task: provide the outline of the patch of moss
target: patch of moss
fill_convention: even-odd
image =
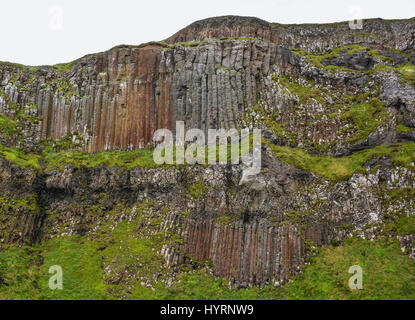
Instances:
[[[380,55],[379,51],[371,49],[371,48],[358,45],[346,45],[348,46],[343,46],[332,49],[326,52],[314,53],[310,53],[302,49],[298,48],[293,48],[292,51],[296,54],[300,56],[304,56],[309,63],[319,68],[329,70],[334,68],[332,67],[337,67],[336,70],[343,70],[348,71],[357,72],[359,71],[339,67],[335,66],[324,66],[323,61],[332,59],[340,57],[340,52],[347,52],[347,54],[351,55],[355,53],[365,51],[369,55],[373,57],[378,57],[387,58]]]
[[[407,127],[403,125],[397,125],[396,130],[397,133],[407,133],[413,130],[412,128]]]
[[[274,81],[278,81],[287,88],[288,88],[291,93],[296,94],[299,98],[300,104],[304,104],[310,101],[310,99],[314,99],[323,105],[325,105],[325,101],[322,95],[322,90],[318,88],[314,88],[300,85],[297,80],[291,78],[285,75],[276,76],[276,74],[273,78]]]
[[[0,114],[0,134],[5,134],[6,136],[10,136],[14,134],[18,133],[18,129],[17,129],[15,121],[11,119],[5,115],[4,114]]]
[[[187,194],[191,196],[194,199],[198,199],[205,194],[206,194],[207,190],[208,189],[203,180],[200,180],[197,184],[189,185],[187,188]]]
[[[354,173],[367,173],[366,169],[362,168],[364,164],[373,159],[378,159],[382,157],[389,157],[395,165],[415,169],[412,164],[415,160],[415,143],[410,143],[394,144],[386,146],[384,145],[373,148],[360,151],[348,156],[341,157],[323,156],[312,155],[299,148],[293,148],[275,145],[267,143],[276,157],[281,160],[299,168],[310,171],[331,181],[343,181],[349,179]]]
[[[214,221],[218,224],[223,226],[232,225],[233,221],[234,223],[234,218],[232,216],[226,215],[224,215],[219,217]]]
[[[226,67],[221,65],[217,65],[214,67],[218,70],[225,70],[229,72],[231,71],[231,68],[230,67]]]
[[[71,71],[73,66],[75,65],[78,60],[73,61],[68,63],[63,63],[57,64],[52,66],[54,70],[58,73],[62,75]]]
[[[342,118],[349,118],[353,121],[353,126],[352,130],[353,134],[347,141],[352,143],[353,142],[361,141],[367,139],[370,134],[376,131],[376,129],[388,119],[387,113],[384,107],[385,103],[381,101],[377,98],[373,98],[368,102],[359,103],[351,106],[349,111],[345,112],[342,116]]]
[[[325,52],[315,53],[311,53],[299,48],[290,49],[298,56],[305,57],[306,61],[317,68],[331,72],[339,72],[344,71],[348,72],[361,73],[371,76],[378,72],[386,72],[390,71],[397,72],[402,76],[403,80],[413,85],[415,84],[415,68],[411,63],[401,66],[395,67],[388,65],[393,62],[391,58],[383,55],[377,50],[359,45],[350,45],[346,46],[338,47]],[[367,71],[363,71],[345,68],[334,65],[323,65],[324,61],[340,57],[340,52],[346,52],[350,55],[363,51],[368,55],[374,58],[378,63],[375,67]],[[395,50],[403,56],[408,56],[398,50]]]
[[[388,194],[391,200],[394,201],[399,201],[411,199],[415,199],[415,188],[403,188],[399,189],[395,189],[388,191]]]
[[[197,47],[202,43],[199,41],[190,41],[188,42],[179,42],[174,44],[168,45],[167,46],[168,49],[174,49],[178,47],[184,47],[186,48]]]
[[[305,213],[296,211],[294,210],[290,210],[292,211],[288,211],[284,216],[284,222],[290,222],[296,224],[304,223]]]
[[[41,170],[39,163],[40,156],[35,154],[29,154],[22,151],[14,147],[8,147],[0,144],[0,157],[2,157],[14,164],[24,168],[33,169],[37,171]]]
[[[152,201],[145,201],[128,211],[121,203],[113,211],[106,214],[106,219],[100,220],[100,227],[88,237],[82,236],[61,237],[46,241],[33,247],[11,248],[0,253],[0,278],[6,279],[10,285],[6,286],[0,285],[0,299],[77,299],[81,300],[98,299],[124,299],[131,295],[131,288],[140,287],[142,282],[150,282],[154,284],[155,279],[163,279],[167,274],[164,257],[159,253],[164,245],[180,244],[181,238],[169,230],[160,232],[160,219],[157,212],[152,213]],[[61,266],[63,271],[63,290],[51,290],[48,285],[51,275],[47,272],[52,265]],[[119,214],[131,214],[132,209],[136,213],[131,221],[119,222]],[[97,209],[91,207],[86,214]]]
[[[205,270],[189,273],[180,273],[169,288],[162,282],[152,283],[155,290],[141,285],[148,275],[158,268],[163,258],[155,252],[163,242],[161,237],[155,241],[132,236],[136,227],[132,224],[122,224],[115,229],[113,235],[104,242],[77,236],[54,239],[33,247],[12,248],[0,253],[0,277],[8,282],[8,285],[0,285],[0,299],[72,299],[76,300],[99,299],[212,299],[216,300],[243,299],[415,299],[415,262],[401,252],[399,243],[395,240],[384,238],[373,241],[358,239],[347,240],[343,245],[327,246],[320,249],[317,255],[312,257],[309,265],[304,267],[301,275],[291,278],[292,282],[278,288],[269,286],[262,289],[255,287],[240,289],[228,286],[229,280],[215,278]],[[63,270],[63,290],[50,290],[48,286],[50,275],[47,270],[53,265],[60,265]],[[351,275],[347,272],[352,265],[359,265],[363,271],[363,290],[351,290],[347,284]],[[137,272],[138,277],[122,279],[122,275],[127,269],[131,275]],[[121,279],[108,284],[105,279]]]
[[[263,107],[262,104],[256,104],[249,110],[247,112],[244,119],[246,123],[250,123],[254,121],[259,121],[263,123],[266,127],[272,131],[275,136],[284,140],[292,144],[297,143],[290,131],[285,128],[286,125],[280,121],[278,121],[279,114],[278,109],[272,110],[268,110]],[[255,119],[251,119],[252,111],[255,115]]]
[[[409,84],[414,85],[415,85],[415,66],[411,63],[409,62],[408,64],[401,66],[397,69],[398,71]]]
[[[408,235],[415,234],[415,216],[409,216],[407,217],[399,217],[396,221],[396,231],[399,236],[404,236]]]

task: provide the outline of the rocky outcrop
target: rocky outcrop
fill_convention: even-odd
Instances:
[[[43,213],[38,197],[38,195],[42,187],[42,183],[40,177],[31,170],[24,169],[14,165],[3,159],[0,159],[0,245],[15,244],[22,245],[37,242],[41,228]]]
[[[298,47],[310,51],[324,51],[344,45],[355,44],[357,43],[366,46],[374,47],[378,49],[385,48],[393,48],[401,50],[412,50],[414,46],[414,19],[406,20],[390,20],[376,19],[364,20],[363,29],[352,30],[347,22],[328,24],[311,24],[285,25],[274,23],[269,23],[261,19],[233,16],[224,16],[197,21],[166,40],[170,43],[196,41],[201,41],[208,38],[250,37],[268,41],[287,47]]]
[[[341,52],[341,56],[337,58],[329,59],[322,62],[326,65],[333,65],[345,68],[357,70],[364,71],[370,70],[374,66],[375,62],[372,57],[368,56],[364,52],[360,52],[352,54],[348,54],[346,51]]]

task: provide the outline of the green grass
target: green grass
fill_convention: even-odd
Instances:
[[[41,276],[39,280],[39,284],[43,294],[42,299],[80,299],[84,300],[91,299],[104,299],[108,297],[105,291],[106,287],[103,278],[103,271],[100,266],[101,262],[101,258],[97,253],[100,244],[88,241],[80,237],[73,237],[70,239],[55,239],[46,243],[42,248],[41,256],[43,261],[40,271]],[[64,290],[50,290],[48,284],[51,274],[48,273],[49,266],[58,265],[62,267],[63,271],[63,284]]]
[[[356,142],[361,141],[367,139],[370,134],[376,131],[379,126],[387,120],[387,114],[383,102],[376,98],[372,98],[369,102],[365,102],[353,105],[348,112],[342,115],[343,118],[350,118],[353,122],[354,126],[353,135],[348,140],[348,142]]]
[[[400,189],[395,189],[388,191],[388,194],[392,202],[398,202],[402,200],[406,200],[415,199],[415,188],[398,188]]]
[[[311,258],[311,265],[304,268],[304,273],[297,277],[293,278],[293,282],[279,288],[267,287],[262,290],[258,288],[240,289],[228,288],[226,280],[215,279],[204,271],[200,271],[195,274],[185,274],[180,276],[180,282],[170,288],[160,287],[154,292],[141,290],[136,297],[143,299],[188,299],[203,300],[208,299],[212,300],[255,299],[274,300],[299,299],[303,300],[312,299],[341,299],[345,300],[360,299],[415,299],[415,262],[400,251],[399,245],[396,241],[383,239],[372,242],[366,240],[356,239],[347,241],[343,246],[334,247],[330,246],[322,248],[317,256]],[[348,286],[348,281],[351,276],[348,272],[349,268],[354,265],[360,265],[363,270],[363,290],[351,290]]]
[[[80,145],[73,144],[71,138],[64,138],[52,143],[46,142],[41,154],[30,154],[13,147],[8,147],[0,144],[0,156],[21,167],[34,169],[38,171],[42,169],[46,172],[49,172],[55,169],[62,171],[66,165],[71,165],[75,168],[104,166],[109,167],[119,167],[123,169],[130,170],[136,167],[150,168],[176,166],[176,164],[169,164],[159,165],[154,162],[153,154],[154,150],[150,148],[131,151],[106,151],[94,153],[89,153],[75,149],[80,147]],[[215,149],[205,147],[205,163],[207,163],[212,149],[216,155],[216,162],[220,161],[219,154],[221,146],[227,153],[224,161],[229,163],[236,157],[240,155],[244,155],[238,142],[232,149],[232,144],[222,145]],[[178,157],[175,147],[173,150],[173,159],[177,161]],[[252,151],[252,137],[251,135],[249,144]],[[42,168],[39,163],[42,158]]]
[[[396,130],[397,133],[407,133],[413,130],[412,128],[407,127],[403,125],[397,125]]]
[[[95,167],[100,166],[113,167],[117,166],[127,170],[137,167],[153,168],[163,166],[168,167],[176,164],[159,165],[154,162],[153,155],[154,149],[150,148],[124,152],[122,151],[107,151],[95,153],[88,153],[78,150],[73,150],[70,142],[63,139],[58,143],[55,142],[55,146],[62,150],[55,152],[51,146],[46,147],[43,152],[45,168],[46,172],[49,172],[55,168],[61,171],[67,165],[71,165],[76,168],[85,167]],[[227,152],[225,161],[229,163],[236,157],[243,154],[239,143],[232,148],[232,144],[228,143],[227,145],[221,145],[214,149],[207,147],[205,149],[205,164],[207,162],[212,149],[216,156],[216,161],[220,162],[219,154],[221,146]],[[177,162],[179,157],[176,152],[176,148],[173,146],[173,159]],[[252,151],[252,136],[250,136],[249,146]],[[196,150],[193,155],[196,156]]]
[[[76,60],[68,63],[64,63],[58,64],[52,66],[55,71],[60,74],[64,74],[70,72],[72,68],[76,63],[79,60]]]
[[[388,145],[377,146],[377,147],[356,152],[350,156],[340,157],[311,155],[302,149],[275,145],[268,143],[275,156],[281,160],[304,170],[308,170],[329,180],[334,181],[341,181],[346,180],[351,177],[354,173],[362,172],[366,172],[362,165],[372,159],[376,159],[382,157],[390,157],[395,165],[411,168],[413,167],[411,163],[415,161],[415,144],[411,142]],[[42,171],[49,172],[54,169],[63,170],[66,165],[71,165],[76,168],[104,166],[109,167],[119,167],[123,169],[129,170],[136,167],[155,168],[161,166],[154,163],[152,149],[142,149],[128,152],[114,151],[102,152],[91,154],[76,150],[64,150],[57,152],[53,152],[50,147],[42,155],[28,154],[15,148],[0,145],[0,156],[21,167]],[[229,162],[242,151],[238,148],[233,153],[229,144],[227,147],[228,151],[227,161]],[[40,161],[43,156],[43,167],[40,166]],[[252,140],[250,143],[252,149]]]
[[[0,157],[2,157],[11,162],[21,167],[29,169],[33,169],[39,171],[41,170],[39,162],[40,156],[38,155],[24,153],[24,152],[16,148],[12,147],[8,147],[0,144]]]
[[[128,293],[131,286],[140,286],[140,279],[151,279],[152,275],[163,272],[160,268],[164,259],[157,252],[161,250],[162,245],[168,242],[164,233],[158,233],[154,232],[159,222],[158,218],[147,220],[145,211],[142,211],[132,223],[120,223],[114,229],[114,221],[103,223],[93,240],[79,236],[55,238],[32,247],[8,248],[0,253],[0,280],[5,278],[9,285],[0,285],[0,299],[65,299],[87,300],[94,299],[111,299],[125,297]],[[48,273],[50,266],[59,265],[63,271],[63,290],[50,290],[49,285],[49,280],[52,275]],[[104,281],[119,277],[126,271],[138,278],[130,278],[122,279],[121,284],[116,281]],[[139,225],[146,221],[144,230],[139,230]],[[143,210],[144,205],[136,210]]]
[[[415,234],[415,216],[410,216],[408,217],[399,217],[396,221],[396,230],[398,235],[403,236],[414,234]]]
[[[168,45],[167,46],[166,48],[170,49],[174,49],[178,47],[184,47],[186,48],[197,47],[202,43],[199,41],[190,41],[188,42],[180,42]]]
[[[406,81],[413,85],[415,85],[415,66],[411,63],[410,62],[407,64],[399,67],[398,70]]]
[[[292,50],[296,55],[305,57],[306,61],[317,68],[332,72],[336,72],[345,71],[357,73],[364,73],[371,76],[378,72],[391,71],[397,72],[401,76],[403,80],[411,85],[415,85],[415,66],[409,62],[407,64],[394,67],[387,65],[388,63],[392,62],[392,58],[381,55],[380,52],[369,47],[365,47],[358,45],[350,45],[342,47],[334,48],[326,52],[316,53],[310,53],[300,48],[293,48]],[[324,66],[323,61],[340,57],[341,51],[346,51],[350,55],[355,53],[364,51],[368,55],[380,62],[376,67],[371,70],[365,71],[354,70],[334,65],[330,65]],[[408,57],[406,54],[398,50],[393,50],[404,57]]]
[[[304,86],[300,85],[295,79],[292,79],[284,75],[276,76],[276,74],[273,78],[274,82],[275,81],[279,80],[285,87],[289,89],[290,92],[296,94],[299,98],[300,104],[304,104],[308,102],[312,98],[316,100],[324,106],[325,102],[322,96],[322,90]]]
[[[152,249],[152,243],[125,237],[128,230],[120,230],[121,236],[113,235],[114,243],[108,242],[106,246],[99,242],[91,241],[79,236],[54,239],[35,247],[11,248],[0,253],[0,277],[7,280],[8,285],[0,285],[0,299],[115,299],[120,292],[125,299],[173,299],[177,300],[188,299],[208,300],[241,299],[415,299],[415,262],[401,252],[399,244],[396,240],[383,238],[373,241],[359,239],[347,240],[342,246],[329,246],[319,249],[319,253],[311,258],[310,265],[303,267],[303,274],[292,278],[293,282],[278,288],[270,286],[262,289],[255,287],[244,289],[229,288],[225,279],[215,279],[203,269],[192,274],[186,273],[179,274],[172,287],[167,287],[161,283],[155,285],[155,291],[141,286],[139,279],[133,279],[117,284],[109,284],[105,282],[102,262],[109,257],[113,261],[117,261],[120,272],[124,265],[133,265],[139,261],[144,265],[150,264],[156,265],[159,259]],[[350,275],[347,270],[353,265],[360,265],[363,270],[363,290],[352,290],[347,286]],[[63,290],[50,290],[48,286],[49,279],[52,275],[47,272],[51,265],[60,265],[63,270]]]
[[[58,73],[62,75],[70,71],[75,64],[75,63],[79,61],[79,59],[74,61],[66,63],[62,63],[51,66],[47,65],[39,66],[30,66],[19,64],[7,62],[4,62],[0,61],[0,67],[5,66],[7,66],[20,69],[22,70],[26,69],[30,71],[32,73],[36,73],[39,69],[44,68],[52,68]]]
[[[96,254],[98,250],[98,244],[86,241],[78,237],[73,237],[70,239],[55,239],[48,242],[42,246],[18,248],[9,248],[0,254],[0,275],[8,280],[10,286],[0,286],[0,299],[12,300],[17,299],[94,299],[101,299],[108,298],[105,292],[106,285],[103,280],[103,272],[100,267],[101,257]],[[63,290],[53,290],[49,289],[49,278],[53,275],[48,273],[49,267],[57,264],[63,268]]]
[[[119,166],[125,169],[131,169],[135,167],[145,167],[149,168],[158,166],[154,163],[153,156],[153,151],[150,149],[142,149],[128,152],[116,151],[109,151],[90,154],[76,150],[65,150],[58,152],[53,152],[49,151],[44,153],[46,168],[44,169],[48,172],[55,168],[62,170],[65,166],[70,164],[76,168],[80,168],[81,166],[90,167],[104,166],[111,167]]]
[[[39,283],[40,273],[39,266],[43,263],[40,255],[41,251],[39,248],[25,247],[21,248],[10,248],[0,253],[0,278],[6,279],[8,285],[0,285],[0,300],[13,300],[17,299],[21,300],[36,299],[41,299],[41,293],[34,288],[39,288],[38,281]]]
[[[187,188],[187,194],[193,198],[194,199],[198,199],[206,193],[208,189],[203,180],[200,180],[198,183],[191,185],[190,184]]]
[[[318,256],[311,258],[311,265],[305,268],[305,272],[292,283],[283,288],[278,296],[291,299],[415,299],[415,261],[406,256],[402,253],[398,241],[383,238],[373,242],[359,239],[348,240],[343,246],[322,248]],[[348,280],[351,275],[346,273],[351,265],[359,265],[363,270],[363,290],[349,290],[348,285]]]
[[[385,59],[387,58],[381,55],[380,55],[379,51],[371,49],[371,48],[358,45],[349,45],[345,46],[334,48],[326,52],[324,52],[313,54],[299,48],[291,49],[294,53],[300,56],[304,56],[309,63],[321,69],[332,70],[341,70],[355,72],[359,71],[339,67],[335,66],[324,66],[323,61],[340,57],[340,53],[343,51],[347,51],[348,54],[351,55],[358,52],[365,51],[369,56],[376,57],[380,58]]]
[[[378,146],[374,148],[360,151],[348,156],[338,158],[330,156],[324,156],[312,155],[299,148],[293,148],[268,144],[275,156],[281,160],[304,170],[308,170],[329,180],[334,181],[340,181],[347,180],[355,173],[367,171],[361,165],[372,159],[377,159],[384,156],[390,157],[395,165],[412,168],[411,163],[415,161],[415,143],[403,143]],[[53,152],[50,150],[42,155],[28,154],[17,149],[0,145],[0,156],[19,166],[40,171],[50,172],[55,168],[62,171],[66,165],[71,164],[74,168],[103,166],[112,167],[117,166],[121,168],[129,170],[136,167],[154,168],[160,166],[154,163],[152,149],[142,149],[130,152],[112,151],[89,154],[81,151],[73,150],[65,150],[58,152]],[[228,145],[228,163],[237,153],[231,151],[230,145]],[[43,169],[40,165],[40,160],[43,155]],[[238,153],[241,151],[236,149]]]
[[[14,121],[5,115],[1,114],[0,115],[0,134],[5,134],[8,136],[18,133],[18,132],[15,121]]]
[[[371,159],[378,159],[382,157],[389,157],[395,165],[414,168],[411,163],[415,161],[415,143],[410,143],[394,144],[386,146],[384,145],[356,152],[349,156],[340,157],[312,155],[299,148],[292,148],[283,146],[279,146],[268,143],[274,155],[280,160],[302,169],[310,171],[331,181],[341,181],[349,179],[353,174],[367,171],[361,166]]]

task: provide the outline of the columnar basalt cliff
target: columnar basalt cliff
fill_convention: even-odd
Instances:
[[[237,286],[281,284],[297,273],[316,247],[341,242],[351,236],[372,239],[385,235],[399,239],[403,249],[414,257],[414,230],[398,229],[399,220],[414,218],[415,158],[415,20],[366,20],[362,30],[352,30],[347,23],[320,25],[287,25],[273,24],[254,18],[228,16],[198,21],[164,41],[134,46],[120,46],[103,53],[91,54],[71,63],[53,66],[27,67],[10,63],[0,63],[0,245],[5,248],[46,242],[58,238],[80,236],[100,244],[105,282],[114,286],[136,280],[146,287],[163,280],[167,283],[178,273],[205,266],[216,276],[228,279]],[[157,166],[148,160],[154,132],[162,127],[175,131],[175,122],[183,120],[187,129],[240,128],[262,128],[263,137],[261,174],[244,180],[245,165],[184,166]],[[130,251],[133,242],[143,238],[153,240],[151,250],[164,259],[145,260],[137,251]],[[108,249],[114,242],[121,248],[116,255]],[[117,239],[124,227],[129,231],[119,244]]]
[[[242,41],[230,40],[224,42],[212,40],[193,48],[180,45],[171,48],[160,45],[147,45],[140,48],[117,48],[105,53],[88,56],[75,63],[71,71],[62,76],[47,68],[39,70],[34,74],[8,66],[3,67],[0,80],[9,101],[23,106],[32,103],[38,106],[38,116],[42,117],[38,134],[42,139],[50,136],[56,140],[77,132],[83,135],[86,151],[93,152],[108,150],[132,150],[144,147],[151,143],[154,131],[160,128],[173,129],[175,121],[184,120],[188,128],[229,128],[237,126],[237,120],[256,102],[260,92],[266,87],[265,78],[272,70],[272,66],[277,64],[284,68],[288,68],[295,58],[292,53],[271,43],[264,43],[257,40],[246,40]],[[7,113],[8,104],[4,101],[0,106],[3,113]],[[17,76],[15,85],[10,79]],[[19,90],[18,86],[23,86],[25,90]]]

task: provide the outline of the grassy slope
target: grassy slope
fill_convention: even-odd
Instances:
[[[268,287],[262,290],[255,288],[237,290],[227,288],[225,280],[215,280],[204,272],[200,272],[192,275],[182,275],[182,281],[171,288],[162,288],[141,297],[146,298],[169,299],[415,299],[415,293],[415,262],[401,253],[398,243],[387,239],[381,239],[375,242],[358,239],[346,241],[343,246],[335,247],[325,247],[320,250],[319,254],[311,259],[311,265],[305,267],[303,274],[295,278],[293,282],[279,288]],[[348,286],[348,280],[351,276],[348,272],[349,266],[358,265],[363,268],[363,290],[350,290]]]
[[[311,265],[305,267],[303,274],[295,278],[292,283],[278,288],[268,287],[261,290],[257,288],[240,289],[228,288],[226,280],[214,278],[202,270],[192,274],[179,274],[180,281],[169,288],[162,285],[157,286],[155,291],[141,286],[138,280],[129,283],[128,299],[415,299],[415,261],[401,253],[398,242],[383,238],[373,242],[359,239],[349,240],[343,246],[322,248],[318,254],[311,259]],[[119,285],[108,285],[103,281],[102,258],[117,250],[118,241],[103,250],[100,243],[88,241],[80,237],[72,237],[52,240],[38,247],[13,248],[0,253],[0,276],[8,280],[9,285],[0,285],[0,299],[114,299],[113,292],[124,291]],[[49,276],[48,267],[58,264],[63,267],[63,290],[52,291],[48,287]],[[353,265],[360,265],[363,270],[363,290],[353,290],[348,289],[349,269]],[[129,244],[131,248],[128,257],[137,250],[141,256],[145,252],[146,259],[157,258],[145,241],[130,239]]]
[[[312,155],[299,148],[292,148],[274,145],[269,145],[274,155],[281,160],[302,169],[308,170],[329,180],[334,181],[339,181],[346,180],[351,177],[354,173],[363,172],[367,172],[362,166],[368,161],[372,159],[378,159],[382,157],[389,157],[395,165],[400,166],[413,168],[412,164],[415,160],[415,143],[404,143],[402,144],[382,145],[377,147],[356,152],[349,156],[340,157]]]
[[[0,158],[4,158],[17,165],[24,168],[32,169],[36,170],[40,170],[40,167],[39,162],[40,156],[38,155],[24,153],[24,152],[16,148],[12,147],[8,147],[0,144]]]

